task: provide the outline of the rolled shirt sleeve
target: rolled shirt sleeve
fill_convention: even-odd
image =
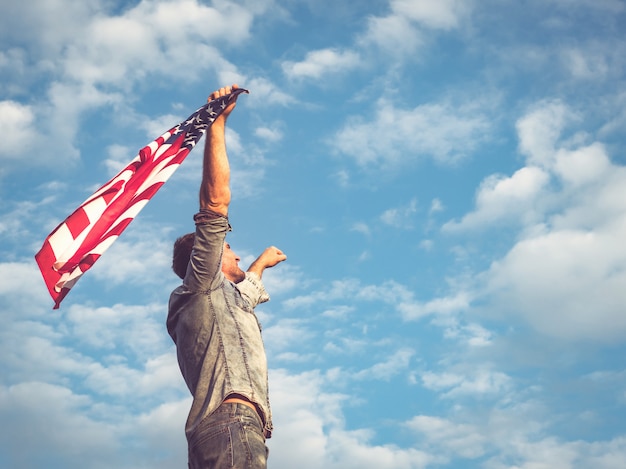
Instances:
[[[259,304],[269,301],[270,297],[265,288],[261,279],[256,273],[250,272],[246,272],[244,280],[236,284],[236,287],[240,292],[244,298],[248,301],[252,308],[256,307]]]
[[[192,292],[209,291],[219,287],[224,278],[221,270],[221,266],[224,242],[227,232],[231,230],[228,218],[207,210],[201,211],[194,217],[196,224],[195,240],[186,274],[183,283],[186,288]]]

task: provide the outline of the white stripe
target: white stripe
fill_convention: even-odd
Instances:
[[[153,168],[149,176],[143,182],[136,193],[141,193],[149,187],[157,182],[161,182],[165,183],[169,178],[176,170],[180,165],[180,163],[171,164],[167,163],[174,157],[165,160]]]
[[[156,151],[155,155],[154,153],[153,161],[156,160],[171,147],[171,144],[164,144]]]
[[[167,131],[148,145],[146,146],[150,148],[150,158],[154,158],[155,151],[158,149],[158,142],[159,138],[164,140],[164,142],[168,140],[171,135],[172,135],[170,131]]]
[[[129,169],[135,162],[139,162],[140,160],[139,156],[136,156],[131,162],[112,179],[99,189],[87,199],[82,204],[88,203],[98,197],[103,193],[108,190],[119,181],[122,180],[126,183],[132,176],[136,171]]]
[[[83,209],[87,215],[90,222],[90,226],[94,224],[102,215],[107,207],[107,204],[103,197],[99,197],[84,205],[83,204]]]
[[[149,200],[144,199],[140,201],[132,204],[115,220],[115,222],[108,228],[107,233],[118,224],[123,220],[129,218],[134,219],[141,210],[147,203]]]
[[[62,288],[66,288],[71,289],[73,286],[83,274],[80,268],[76,267],[71,273],[64,273],[57,282],[54,287],[55,292],[60,292]]]
[[[101,255],[116,241],[119,236],[115,235],[105,239],[98,244],[94,248],[89,254],[96,254]]]
[[[55,259],[59,259],[61,253],[66,249],[68,244],[69,244],[73,241],[73,237],[67,225],[64,223],[58,227],[58,228],[48,239],[50,245],[54,254]]]

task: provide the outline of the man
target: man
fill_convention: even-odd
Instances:
[[[194,216],[196,231],[179,238],[174,245],[173,270],[184,281],[170,296],[167,329],[176,345],[180,369],[193,398],[185,429],[188,442],[189,468],[266,468],[267,454],[265,439],[271,437],[272,425],[268,395],[267,366],[259,322],[254,313],[254,306],[269,300],[261,280],[263,271],[285,260],[286,256],[276,247],[268,247],[252,264],[246,273],[238,265],[240,259],[225,241],[226,232],[230,230],[227,211],[230,203],[230,170],[225,143],[225,124],[236,103],[232,101],[207,130],[200,195],[200,211]],[[229,94],[238,87],[234,85],[214,91],[207,101]]]

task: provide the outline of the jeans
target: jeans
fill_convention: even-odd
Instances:
[[[256,412],[248,406],[237,403],[227,403],[221,405],[214,413],[205,418],[193,434],[188,437],[189,459],[189,469],[220,469],[224,468],[237,469],[266,469],[268,452],[263,434],[263,425],[260,418]]]

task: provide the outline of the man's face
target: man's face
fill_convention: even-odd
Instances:
[[[238,264],[241,259],[232,250],[228,243],[224,243],[224,247],[222,259],[222,271],[226,278],[232,282],[237,283],[241,281],[245,278],[245,274],[240,268]]]

